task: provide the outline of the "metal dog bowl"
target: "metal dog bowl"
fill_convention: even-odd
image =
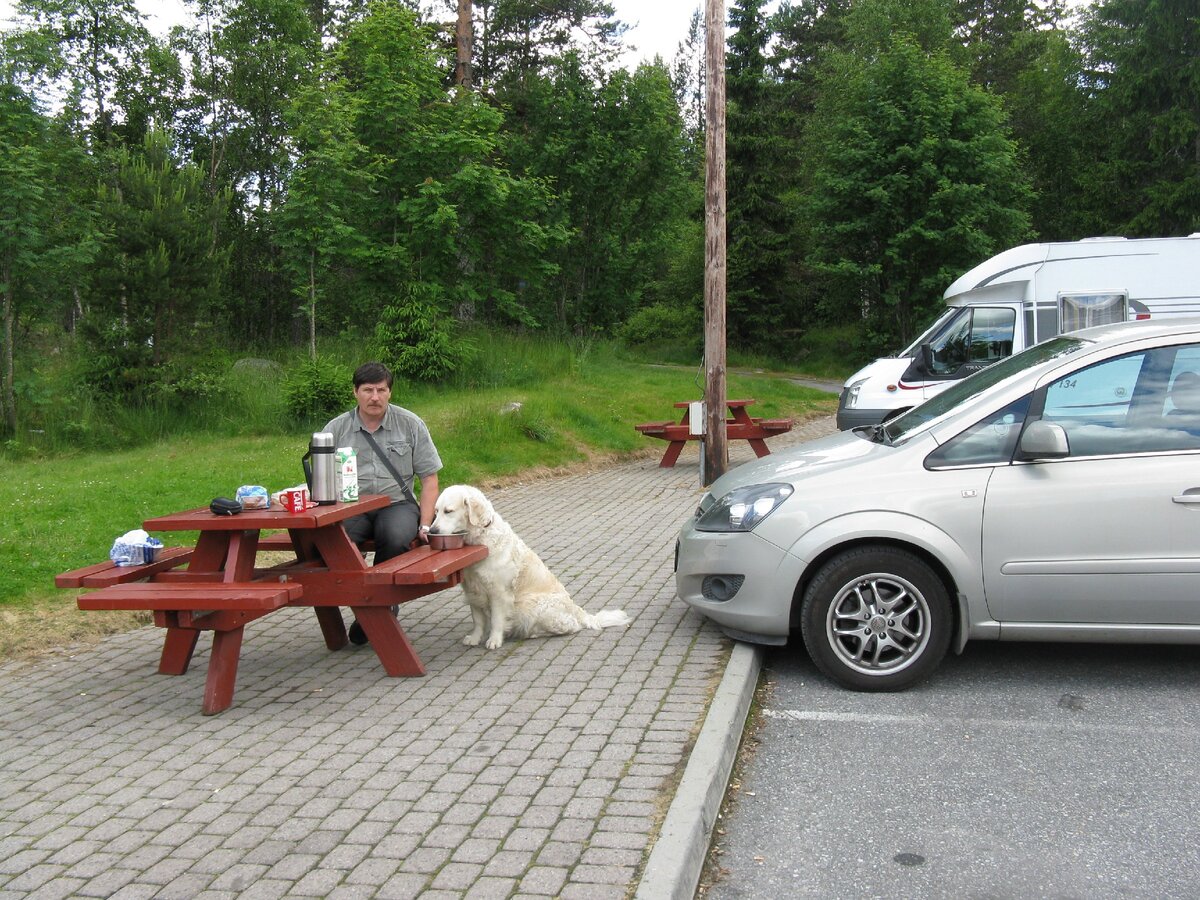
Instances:
[[[432,533],[428,534],[430,547],[434,550],[445,550],[461,548],[464,544],[465,536],[464,532],[439,534],[440,533]]]

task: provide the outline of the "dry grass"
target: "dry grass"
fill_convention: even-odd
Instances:
[[[62,653],[93,645],[106,636],[131,630],[150,623],[150,613],[129,611],[81,611],[74,605],[73,596],[64,592],[62,596],[38,602],[29,607],[10,608],[0,607],[0,661],[30,659],[53,653]]]

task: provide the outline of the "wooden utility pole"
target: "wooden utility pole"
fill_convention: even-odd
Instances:
[[[705,486],[722,475],[728,467],[728,448],[726,428],[726,225],[725,138],[725,0],[706,0],[706,141],[705,252],[705,427],[703,479]]]
[[[472,86],[473,77],[471,60],[472,56],[473,32],[473,0],[458,0],[458,14],[456,30],[456,62],[455,83],[469,90]]]

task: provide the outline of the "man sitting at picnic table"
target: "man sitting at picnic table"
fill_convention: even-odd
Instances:
[[[357,407],[331,420],[324,430],[333,434],[335,447],[353,447],[357,453],[358,481],[361,493],[386,494],[391,498],[391,506],[349,518],[344,524],[347,534],[357,545],[372,539],[375,545],[375,563],[381,563],[406,551],[416,537],[427,543],[439,489],[437,473],[443,465],[425,423],[415,413],[390,403],[393,374],[380,362],[366,362],[354,372],[353,381]],[[349,631],[349,640],[356,644],[366,644],[367,638],[360,624],[355,620]],[[413,490],[414,474],[420,481],[419,503]]]

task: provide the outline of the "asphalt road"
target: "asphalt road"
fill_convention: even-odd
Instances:
[[[705,898],[1012,897],[1200,897],[1200,706],[1197,702],[1200,648],[972,643],[962,657],[948,657],[931,680],[905,693],[872,695],[843,691],[824,679],[798,646],[768,652],[760,698],[764,698],[714,839],[722,875],[702,889]]]

